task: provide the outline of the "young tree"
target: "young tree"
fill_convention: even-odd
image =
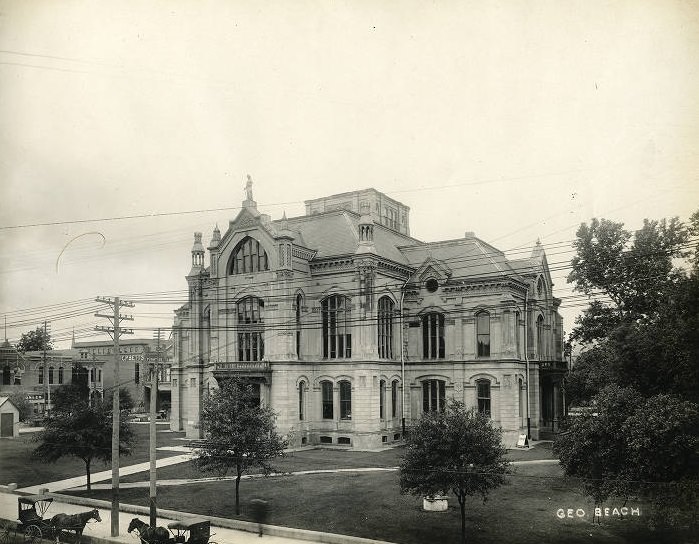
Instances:
[[[200,470],[217,473],[220,477],[230,472],[235,472],[235,501],[236,515],[240,515],[239,485],[242,475],[254,468],[260,468],[265,476],[274,471],[270,461],[276,457],[283,456],[288,441],[275,432],[275,414],[267,407],[259,406],[247,385],[237,380],[233,379],[226,381],[204,401],[200,420],[205,436],[197,451],[197,456],[193,460],[194,466]]]
[[[55,413],[64,413],[82,409],[89,404],[89,389],[86,384],[75,382],[68,384],[62,385],[55,389],[52,394],[53,409]]]
[[[92,406],[82,405],[73,410],[61,413],[59,417],[52,418],[46,425],[45,430],[39,433],[37,440],[40,444],[36,447],[32,454],[34,458],[42,461],[52,463],[65,456],[70,456],[82,459],[85,464],[87,480],[87,489],[91,490],[91,465],[94,460],[100,460],[106,463],[111,462],[112,452],[112,415],[110,405],[100,402]],[[127,455],[131,453],[134,437],[133,432],[127,421],[122,419],[119,426],[120,440],[119,449],[120,455]]]
[[[503,484],[505,480],[504,475],[509,473],[509,464],[504,458],[506,451],[501,442],[501,431],[493,425],[488,417],[471,409],[467,409],[463,403],[453,400],[448,403],[445,412],[427,412],[413,428],[407,443],[406,453],[400,464],[400,483],[401,493],[428,496],[451,491],[456,495],[460,506],[461,516],[462,542],[466,542],[465,504],[468,496],[480,494],[485,502],[489,491]]]
[[[53,344],[49,332],[44,333],[44,327],[37,327],[35,330],[22,334],[19,341],[16,346],[16,348],[19,352],[24,353],[28,351],[39,351],[44,349],[49,350],[53,350]]]

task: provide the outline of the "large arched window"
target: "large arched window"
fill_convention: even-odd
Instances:
[[[320,381],[321,388],[322,404],[322,419],[333,419],[334,415],[333,410],[333,386],[332,382],[328,381]]]
[[[545,354],[544,351],[545,346],[544,335],[544,319],[542,315],[539,315],[537,319],[536,325],[537,339],[537,354],[539,359],[543,359]]]
[[[431,312],[422,316],[423,357],[426,359],[441,359],[445,357],[445,343],[444,320],[444,315],[435,312]]]
[[[303,302],[303,298],[301,294],[298,294],[296,298],[295,316],[296,332],[296,354],[299,359],[301,358],[301,333],[302,329],[301,322],[301,310]]]
[[[261,361],[264,356],[264,334],[262,312],[264,308],[264,301],[256,297],[246,297],[237,303],[238,348],[238,361]]]
[[[38,382],[39,384],[43,384],[44,382],[44,368],[45,367],[42,366],[38,367]]]
[[[491,413],[491,393],[490,382],[487,380],[479,380],[476,382],[477,388],[477,392],[478,412],[490,417]]]
[[[347,358],[351,357],[350,308],[349,298],[339,295],[333,295],[322,301],[322,325],[323,357],[332,359],[339,358]]]
[[[423,394],[423,412],[436,411],[443,411],[445,406],[445,381],[441,380],[426,380],[422,382]]]
[[[246,237],[238,243],[233,252],[233,256],[230,265],[229,274],[237,274],[250,273],[269,270],[269,266],[267,254],[261,244],[256,240],[250,237]]]
[[[393,358],[393,325],[394,303],[389,297],[385,296],[379,299],[378,306],[378,354],[380,358],[385,358],[389,359]]]
[[[63,367],[59,367],[58,372],[58,384],[63,384],[64,380],[64,369]]]
[[[351,401],[351,382],[344,380],[339,382],[340,404],[340,419],[344,419],[347,420],[351,419],[351,408],[352,410]]]
[[[515,312],[514,325],[514,330],[515,344],[516,354],[519,358],[521,353],[521,349],[520,345],[521,343],[520,334],[520,312]]]
[[[50,366],[48,370],[48,383],[50,384],[54,384],[54,367]]]
[[[490,313],[483,311],[478,313],[476,317],[477,333],[477,353],[479,357],[486,357],[490,356]]]

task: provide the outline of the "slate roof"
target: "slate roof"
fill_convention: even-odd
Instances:
[[[287,219],[289,230],[301,237],[296,239],[295,243],[316,251],[315,259],[319,259],[354,254],[359,245],[358,226],[360,215],[354,212],[346,210],[337,210],[329,212]],[[397,247],[408,244],[423,244],[420,241],[387,228],[379,224],[374,224],[374,244],[378,255],[401,264],[408,264],[406,257]],[[280,221],[275,221],[275,226],[279,225]]]
[[[382,225],[374,223],[374,245],[377,255],[418,270],[426,261],[432,260],[440,262],[450,270],[452,279],[487,278],[531,274],[537,267],[537,260],[532,258],[509,260],[503,252],[473,235],[460,239],[427,243],[397,232]],[[361,216],[353,211],[345,210],[336,210],[328,212],[286,219],[288,229],[294,236],[294,243],[316,251],[314,259],[320,259],[353,255],[359,246],[358,225]],[[273,222],[275,228],[280,229],[281,219]]]
[[[446,265],[451,271],[451,278],[480,278],[511,275],[514,271],[505,255],[494,247],[475,237],[431,243],[420,246],[404,247],[400,249],[406,256],[410,265],[417,268],[430,258]]]

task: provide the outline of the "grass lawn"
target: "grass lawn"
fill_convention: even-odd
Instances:
[[[244,481],[241,485],[242,519],[251,520],[248,505],[253,498],[260,498],[270,502],[270,524],[352,535],[406,544],[441,542],[460,542],[460,515],[456,499],[451,497],[449,512],[429,513],[422,511],[422,499],[399,494],[398,472],[374,472],[301,475],[289,475]],[[537,544],[542,542],[573,543],[633,543],[682,542],[675,534],[650,533],[643,517],[603,519],[601,526],[592,522],[593,503],[578,491],[577,483],[565,478],[557,464],[519,465],[516,473],[508,478],[508,484],[493,492],[486,503],[474,496],[467,504],[467,538],[470,543],[512,542]],[[163,486],[158,489],[159,507],[234,519],[234,481],[215,481],[180,486]],[[395,466],[400,450],[372,453],[314,450],[296,453],[292,459],[284,460],[299,469],[339,466]],[[148,505],[148,489],[120,489],[121,500],[126,503]],[[581,519],[557,519],[558,508],[583,508],[587,514]],[[110,491],[74,492],[109,501]],[[166,469],[178,472],[168,477],[184,478],[185,464]]]
[[[291,452],[284,458],[276,460],[273,465],[280,472],[292,472],[308,470],[321,470],[325,469],[378,467],[383,468],[398,466],[403,452],[402,446],[377,452],[350,451],[337,449],[313,449]],[[203,474],[192,467],[191,463],[185,463],[158,469],[157,475],[158,479],[182,479],[199,478],[203,476],[213,476],[209,474]],[[521,460],[554,459],[549,443],[539,445],[535,448],[528,450],[510,450],[507,456],[509,460]],[[150,475],[146,472],[123,477],[120,481],[125,482],[147,481]]]
[[[25,433],[14,439],[3,439],[0,443],[0,484],[17,483],[19,488],[71,477],[85,475],[85,466],[82,460],[71,457],[65,457],[52,464],[48,464],[41,461],[32,459],[31,453],[37,444],[35,440],[38,433]],[[123,466],[149,461],[149,425],[133,424],[135,437],[133,454],[129,456],[120,458]],[[185,433],[174,433],[167,431],[167,427],[159,424],[157,435],[157,446],[178,445],[183,445],[187,443],[177,438],[183,437]],[[109,469],[111,465],[106,465],[100,462],[92,462],[92,473]],[[158,457],[167,457],[179,454],[176,452],[158,451]]]

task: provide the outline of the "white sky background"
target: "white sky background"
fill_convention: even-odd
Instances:
[[[205,246],[217,222],[223,232],[238,210],[138,219],[17,228],[12,226],[240,206],[246,174],[252,174],[259,209],[275,218],[304,214],[303,200],[371,186],[411,207],[411,235],[426,241],[459,238],[467,230],[503,250],[533,245],[539,236],[554,264],[573,257],[556,243],[573,240],[578,224],[600,215],[638,229],[644,218],[687,217],[699,207],[699,8],[692,2],[653,1],[507,2],[164,2],[0,1],[0,317],[7,315],[9,340],[41,324],[47,313],[18,310],[94,297],[179,290],[184,298],[193,230],[203,230]],[[134,307],[135,327],[171,326],[171,305]],[[51,323],[59,339],[106,322],[88,314]],[[553,271],[555,295],[570,296],[564,270]],[[580,308],[563,306],[567,331]]]

